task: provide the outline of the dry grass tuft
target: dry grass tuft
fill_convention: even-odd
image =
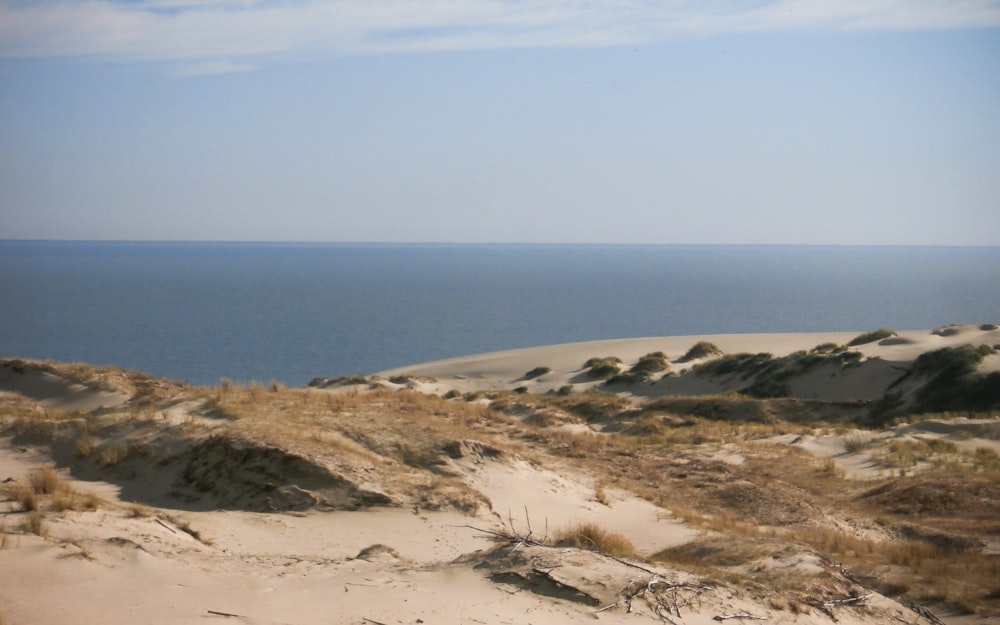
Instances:
[[[632,542],[622,534],[605,529],[594,523],[580,523],[558,530],[552,538],[557,546],[571,547],[605,553],[616,556],[633,556],[637,553]]]
[[[43,516],[40,512],[34,511],[27,517],[22,525],[23,531],[37,535],[44,538],[48,535],[48,529]]]
[[[38,497],[30,485],[18,482],[13,485],[11,495],[14,501],[25,511],[37,511],[39,507]]]
[[[34,470],[29,475],[29,481],[31,488],[36,494],[45,495],[50,495],[65,487],[64,483],[57,472],[51,466]]]
[[[857,433],[846,436],[844,439],[845,448],[847,452],[853,454],[868,449],[873,445],[874,439],[869,435],[861,433]]]
[[[95,447],[95,442],[90,436],[84,435],[75,440],[74,445],[77,457],[81,459],[88,459],[93,454]]]
[[[69,510],[74,511],[90,511],[97,510],[103,502],[98,496],[92,493],[78,493],[67,486],[54,493],[51,499],[51,509],[57,512],[61,512]]]
[[[135,518],[145,518],[153,515],[153,510],[146,506],[136,502],[127,504],[126,509],[130,517]]]

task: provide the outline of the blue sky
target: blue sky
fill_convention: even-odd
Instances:
[[[205,240],[1000,245],[1000,2],[973,0],[614,1],[369,0],[316,2],[311,0],[0,0],[0,238],[54,239]]]

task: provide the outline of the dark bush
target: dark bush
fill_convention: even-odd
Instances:
[[[607,380],[620,373],[620,367],[621,359],[614,357],[605,357],[603,358],[591,358],[585,364],[585,368],[589,368],[588,376],[595,379],[600,379]]]
[[[845,351],[847,347],[830,342],[819,345],[811,349],[809,353],[822,354],[828,354],[839,353]]]
[[[707,341],[700,341],[690,348],[678,362],[689,362],[689,361],[723,354],[722,350],[712,343]]]
[[[865,333],[858,336],[851,340],[848,344],[848,346],[857,346],[885,339],[890,337],[897,336],[896,332],[887,328],[880,329]]]
[[[524,379],[533,379],[541,376],[551,372],[551,368],[542,366],[533,369],[524,374]]]
[[[1000,406],[1000,374],[994,373],[984,376],[975,373],[978,366],[992,350],[988,345],[977,346],[966,345],[958,347],[941,349],[921,354],[908,374],[929,378],[917,395],[918,409],[930,411],[971,410],[989,410]]]

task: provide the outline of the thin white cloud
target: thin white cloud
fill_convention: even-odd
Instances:
[[[662,0],[149,0],[0,0],[0,57],[87,57],[120,61],[184,61],[229,72],[247,68],[246,60],[280,56],[357,54],[399,51],[520,47],[620,45],[735,32],[787,30],[851,30],[868,29],[929,30],[1000,27],[1000,0]]]
[[[253,65],[237,63],[227,60],[213,60],[209,61],[197,62],[183,64],[176,66],[173,71],[174,75],[186,77],[234,73],[251,71],[257,68]]]

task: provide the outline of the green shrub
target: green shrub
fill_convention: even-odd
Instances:
[[[623,361],[617,357],[593,357],[588,359],[583,366],[584,369],[590,369],[597,366],[604,365],[620,365]]]
[[[669,366],[666,356],[661,352],[653,352],[643,356],[630,368],[630,372],[637,373],[651,374],[652,373],[666,370]]]
[[[880,329],[865,333],[858,336],[851,340],[848,344],[848,346],[856,346],[866,344],[885,339],[890,337],[897,336],[896,332],[887,328]]]
[[[686,352],[679,362],[689,362],[689,361],[723,354],[723,351],[714,344],[707,341],[699,341]]]
[[[755,374],[773,362],[773,355],[769,353],[759,353],[755,354],[745,353],[726,355],[718,359],[697,365],[694,370],[697,375],[721,375],[738,374],[745,379]]]
[[[863,357],[860,352],[844,351],[837,354],[837,358],[841,365],[847,367],[859,365],[861,362]]]
[[[531,370],[524,374],[523,379],[533,379],[541,376],[551,372],[551,368],[542,366],[540,366]]]
[[[594,379],[605,380],[609,379],[620,373],[620,366],[621,360],[616,357],[607,357],[605,358],[593,358],[588,361],[588,376]]]
[[[818,345],[810,350],[810,353],[819,354],[832,354],[844,352],[847,347],[830,342]]]
[[[940,412],[956,410],[986,411],[1000,408],[1000,373],[994,372],[987,375],[977,374],[976,370],[984,358],[992,352],[992,348],[986,345],[963,345],[958,347],[946,348],[920,354],[908,372],[890,385],[890,389],[909,379],[922,378],[926,380],[916,395],[915,409],[927,412]]]
[[[648,373],[642,372],[626,372],[614,375],[606,380],[605,385],[611,386],[614,385],[626,385],[637,384],[648,380],[650,376]]]

